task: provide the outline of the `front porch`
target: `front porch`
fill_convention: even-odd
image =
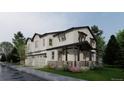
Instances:
[[[65,46],[57,49],[58,53],[58,60],[56,61],[49,61],[48,64],[54,68],[65,68],[65,67],[69,68],[73,67],[75,68],[79,68],[80,70],[80,68],[84,69],[82,68],[87,68],[87,69],[91,68],[95,66],[95,60],[96,62],[95,55],[96,53],[91,51],[93,50],[93,49],[88,42],[84,41],[85,42],[74,44],[69,46]]]

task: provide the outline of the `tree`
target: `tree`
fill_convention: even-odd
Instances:
[[[124,29],[122,30],[120,30],[117,34],[117,40],[120,46],[120,47],[124,48]]]
[[[117,41],[115,36],[113,35],[111,35],[110,39],[105,50],[104,63],[111,65],[115,65],[118,64],[118,58],[120,47],[119,48],[119,43]]]
[[[11,62],[16,63],[17,63],[21,60],[20,59],[17,49],[14,47],[10,55],[9,55]]]
[[[117,41],[119,42],[120,48],[119,55],[118,64],[122,66],[123,68],[124,66],[124,29],[122,30],[120,30],[117,34]]]
[[[5,54],[1,54],[1,58],[0,61],[5,62],[6,61],[6,57]]]
[[[103,32],[100,28],[99,30],[99,27],[95,25],[91,27],[91,29],[94,34],[96,38],[96,43],[97,55],[96,54],[97,58],[97,63],[99,64],[101,59],[102,59],[104,54],[105,44],[104,37],[102,36]]]
[[[0,49],[1,51],[4,55],[7,61],[9,61],[8,58],[8,56],[11,52],[13,48],[13,45],[9,42],[2,42],[0,45]]]
[[[15,34],[14,33],[14,38],[12,39],[16,49],[17,49],[18,53],[19,53],[20,61],[21,64],[24,64],[25,56],[25,44],[26,40],[22,33],[20,31],[18,32]]]
[[[91,30],[92,30],[95,36],[101,36],[103,33],[104,32],[100,29],[99,28],[98,26],[94,25],[92,27],[91,25]],[[96,38],[97,38],[98,37],[96,37]]]

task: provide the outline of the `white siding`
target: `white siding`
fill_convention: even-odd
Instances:
[[[77,43],[79,42],[78,37],[79,37],[78,32],[78,31],[87,34],[86,40],[90,43],[90,38],[94,38],[90,32],[89,29],[85,28],[80,29],[76,30],[75,30],[65,33],[66,39],[65,41],[59,41],[58,36],[53,37],[54,34],[49,34],[45,36],[40,38],[39,35],[36,35],[34,38],[33,42],[30,40],[27,41],[27,48],[30,43],[30,47],[28,51],[25,51],[29,53],[32,52],[40,51],[42,52],[33,53],[31,54],[35,56],[27,57],[26,61],[26,65],[38,67],[43,67],[47,65],[48,63],[48,61],[58,61],[58,53],[59,49],[45,50],[47,49],[54,48],[60,46],[68,45],[73,43]],[[74,53],[72,49],[69,49],[68,52],[68,61],[73,61],[75,60]],[[84,59],[84,55],[81,51],[80,56],[80,61],[85,61]],[[49,44],[49,39],[52,39],[52,43],[53,43],[51,47]],[[62,61],[65,61],[65,55],[62,55]],[[38,42],[38,46],[36,49],[35,44],[36,40]],[[43,54],[46,53],[47,57],[48,58],[43,57],[42,54]],[[94,58],[92,58],[95,62],[96,60],[96,56],[94,53]],[[54,52],[54,59],[52,59],[52,52]],[[43,46],[43,40],[45,40],[45,46]],[[89,57],[87,57],[86,59],[88,62],[89,58]],[[94,46],[95,49],[96,45],[96,43]],[[77,57],[76,55],[76,59],[77,61]],[[95,53],[95,50],[94,51]]]

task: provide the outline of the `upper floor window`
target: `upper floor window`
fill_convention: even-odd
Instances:
[[[49,46],[52,46],[53,44],[52,39],[49,39]]]
[[[45,39],[43,39],[43,46],[45,46]]]
[[[66,39],[65,33],[58,35],[59,42],[67,40]]]
[[[35,48],[38,48],[38,41],[35,41]]]
[[[85,41],[87,34],[86,34],[82,32],[78,32],[79,36],[78,38],[79,42]]]
[[[90,42],[91,46],[94,46],[95,44],[95,40],[92,38],[90,38]]]

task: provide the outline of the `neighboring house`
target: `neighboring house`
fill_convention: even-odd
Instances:
[[[96,39],[94,35],[88,26],[83,26],[85,27],[75,27],[68,29],[64,31],[54,32],[46,33],[41,35],[36,33],[34,35],[32,38],[28,38],[26,42],[27,49],[26,50],[26,55],[27,57],[25,63],[28,66],[32,66],[40,68],[44,67],[48,65],[51,65],[62,68],[64,64],[65,65],[75,67],[86,67],[91,68],[89,67],[95,66],[96,60]]]

